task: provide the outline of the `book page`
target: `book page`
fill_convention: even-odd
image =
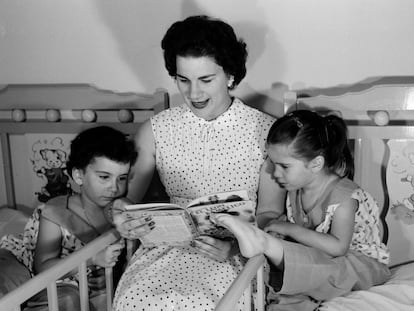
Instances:
[[[125,206],[126,211],[130,211],[141,210],[139,211],[146,210],[167,209],[169,210],[178,209],[184,209],[178,205],[169,203],[144,203],[142,204],[133,204]]]
[[[210,235],[214,237],[221,238],[228,238],[233,237],[232,233],[226,229],[218,226],[211,222],[210,217],[211,213],[227,213],[231,215],[239,217],[243,220],[250,223],[255,224],[256,220],[255,214],[254,205],[252,201],[237,201],[235,202],[227,202],[215,204],[208,205],[194,206],[188,209],[198,230],[201,235]]]
[[[188,245],[198,235],[191,217],[186,211],[181,209],[182,210],[145,211],[141,216],[149,216],[150,214],[155,224],[154,229],[149,233],[140,239],[144,246],[149,247],[165,245],[176,246],[181,246]]]

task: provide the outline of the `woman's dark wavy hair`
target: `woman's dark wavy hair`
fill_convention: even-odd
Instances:
[[[309,161],[321,154],[325,159],[325,167],[329,172],[334,173],[342,177],[353,178],[354,170],[354,163],[352,154],[348,144],[347,133],[347,127],[343,119],[335,115],[329,115],[323,116],[315,112],[308,110],[296,110],[275,121],[270,130],[267,139],[267,144],[288,144],[291,149],[294,157],[305,161]]]
[[[172,24],[162,39],[161,46],[164,52],[164,56],[165,66],[170,76],[175,78],[177,73],[176,62],[177,56],[188,57],[186,56],[198,57],[207,56],[213,58],[218,65],[222,67],[225,73],[234,76],[234,82],[231,88],[237,86],[246,75],[246,68],[247,50],[245,42],[237,37],[232,27],[224,21],[203,15],[191,16],[181,21],[178,21]]]
[[[73,169],[86,169],[87,166],[93,162],[96,157],[104,157],[116,162],[125,164],[129,163],[131,166],[135,163],[137,156],[136,148],[134,142],[128,138],[125,134],[113,128],[106,126],[98,126],[83,131],[76,136],[72,141],[70,147],[70,152],[68,160],[66,164],[69,175],[72,176]]]

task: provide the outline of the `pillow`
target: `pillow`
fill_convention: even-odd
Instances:
[[[29,280],[31,279],[30,273],[26,266],[19,262],[15,256],[9,251],[5,249],[0,249],[0,298],[9,292],[13,290]]]

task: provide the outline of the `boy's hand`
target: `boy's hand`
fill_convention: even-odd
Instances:
[[[93,270],[91,274],[88,277],[88,284],[89,288],[96,291],[99,290],[104,289],[106,285],[105,270],[103,269],[95,269],[97,270]]]
[[[125,242],[123,238],[121,238],[121,239],[114,243],[110,245],[105,249],[95,255],[92,260],[92,263],[100,267],[114,267],[122,250],[125,246]]]

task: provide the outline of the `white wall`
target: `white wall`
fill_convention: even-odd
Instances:
[[[193,0],[0,0],[0,84],[18,83],[92,83],[102,88],[124,91],[151,92],[158,87],[165,87],[173,96],[173,103],[178,101],[177,91],[172,80],[165,71],[159,45],[164,32],[173,21],[195,14],[206,14],[223,18],[234,26],[238,34],[247,41],[249,48],[248,75],[236,92],[240,95],[261,94],[274,82],[286,85],[293,89],[353,83],[372,77],[395,75],[414,75],[414,1],[406,0]]]

